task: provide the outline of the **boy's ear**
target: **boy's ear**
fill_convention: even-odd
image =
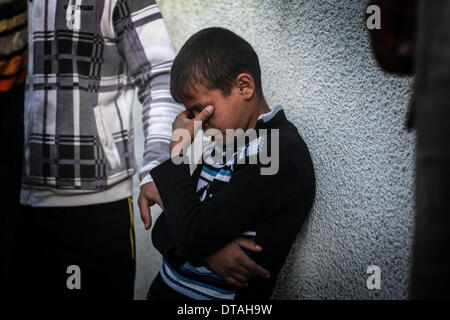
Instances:
[[[242,73],[237,76],[236,80],[237,86],[239,90],[239,94],[244,96],[243,97],[248,100],[252,98],[254,94],[255,90],[254,82],[253,78],[250,74],[246,73]]]

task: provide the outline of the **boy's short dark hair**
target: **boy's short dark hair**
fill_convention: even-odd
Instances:
[[[242,38],[227,29],[219,28],[207,28],[196,33],[187,40],[180,50],[173,63],[171,71],[171,93],[176,102],[181,103],[184,99],[189,98],[188,91],[199,83],[209,90],[220,89],[225,97],[231,93],[232,86],[236,85],[235,81],[237,76],[241,73],[248,73],[253,76],[256,93],[263,98],[261,79],[261,73],[258,56],[250,44]]]

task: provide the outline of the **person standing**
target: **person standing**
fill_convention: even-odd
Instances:
[[[136,1],[74,0],[59,1],[37,0],[28,2],[29,30],[29,56],[25,103],[24,171],[20,198],[21,212],[14,262],[14,273],[10,285],[12,298],[30,292],[30,284],[34,297],[81,298],[134,298],[135,252],[132,201],[132,176],[137,170],[133,145],[132,109],[136,87],[138,98],[143,106],[143,120],[145,146],[143,166],[139,173],[141,184],[140,206],[147,206],[145,213],[146,229],[151,225],[149,206],[160,201],[149,171],[168,158],[172,122],[182,108],[172,100],[169,89],[171,64],[175,52],[157,4],[152,0]]]
[[[449,205],[446,200],[450,194],[450,144],[448,138],[450,134],[449,120],[450,116],[449,100],[450,96],[448,88],[450,84],[450,3],[441,1],[373,0],[369,2],[381,8],[381,29],[370,31],[372,46],[376,60],[385,71],[403,75],[415,75],[414,93],[407,120],[407,129],[416,129],[417,139],[416,176],[416,207],[412,262],[410,277],[409,299],[448,299],[450,295],[448,288],[450,284],[450,274],[445,271],[450,269],[450,232]]]
[[[23,140],[23,116],[24,94],[24,82],[26,73],[27,51],[27,5],[25,1],[5,0],[0,0],[0,107],[1,135],[3,143],[2,150],[0,154],[0,167],[2,188],[1,201],[3,205],[0,215],[0,296],[2,300],[5,296],[5,291],[15,227],[15,219],[18,209],[21,179]]]

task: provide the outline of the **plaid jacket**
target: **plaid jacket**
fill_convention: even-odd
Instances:
[[[29,3],[29,65],[25,106],[25,118],[24,187],[52,188],[69,192],[94,192],[104,190],[132,176],[136,170],[133,146],[132,110],[136,86],[139,100],[143,106],[143,122],[145,138],[144,165],[140,172],[141,185],[152,180],[148,171],[168,158],[172,121],[183,108],[172,100],[169,88],[171,62],[175,53],[158,7],[153,0],[35,0]]]

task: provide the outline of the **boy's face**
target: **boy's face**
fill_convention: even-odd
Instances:
[[[249,108],[245,108],[245,98],[241,95],[238,87],[233,87],[231,90],[231,94],[225,97],[220,89],[209,90],[202,85],[197,85],[189,91],[189,95],[191,98],[182,101],[188,110],[192,111],[195,117],[207,106],[211,104],[214,108],[214,111],[211,117],[202,124],[204,131],[211,129],[218,129],[222,134],[225,143],[226,129],[239,129],[247,130],[250,121]]]

